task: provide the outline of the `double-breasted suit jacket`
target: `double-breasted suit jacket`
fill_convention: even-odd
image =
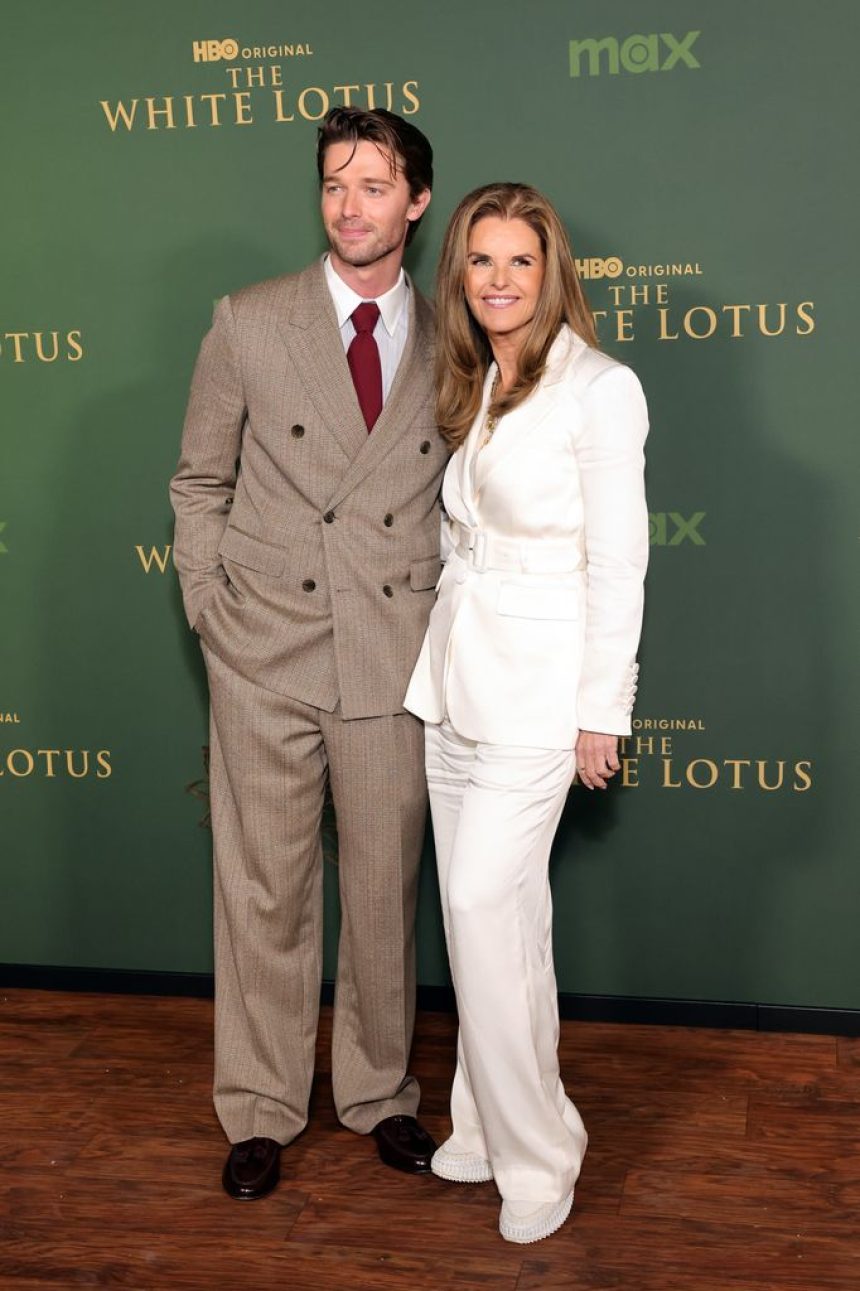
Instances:
[[[358,406],[321,261],[303,272],[256,284],[220,301],[195,369],[178,469],[170,487],[176,518],[174,557],[180,577],[187,616],[209,649],[235,670],[265,688],[331,712],[339,701],[344,719],[398,713],[425,628],[439,571],[437,490],[448,454],[434,422],[432,375],[432,307],[411,287],[408,338],[390,394],[370,436]]]
[[[648,524],[643,482],[643,447],[648,425],[644,396],[633,371],[591,348],[564,325],[550,349],[546,371],[535,393],[500,421],[489,443],[481,447],[495,364],[487,374],[482,408],[466,440],[449,465],[442,488],[451,553],[441,576],[437,600],[407,695],[406,707],[434,724],[447,716],[458,734],[484,743],[556,749],[573,748],[579,729],[628,735],[637,673],[636,656],[642,620],[643,582],[648,556]]]

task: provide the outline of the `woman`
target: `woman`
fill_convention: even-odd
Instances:
[[[604,789],[619,767],[618,736],[629,735],[648,543],[642,448],[648,427],[644,396],[633,372],[598,352],[593,324],[561,222],[549,202],[531,187],[494,183],[464,197],[448,225],[440,264],[437,295],[439,425],[455,452],[442,485],[450,552],[405,706],[426,722],[426,762],[446,934],[460,1018],[457,1068],[451,1098],[453,1134],[432,1159],[435,1174],[454,1181],[495,1180],[502,1198],[500,1232],[511,1242],[535,1242],[556,1230],[569,1215],[588,1135],[559,1077],[557,996],[552,957],[548,861],[551,844],[574,773],[588,789]]]

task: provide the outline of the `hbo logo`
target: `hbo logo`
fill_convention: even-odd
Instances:
[[[576,268],[580,277],[585,279],[616,278],[622,274],[624,267],[622,260],[615,256],[605,258],[598,258],[576,259]]]
[[[222,41],[212,40],[198,41],[192,43],[194,62],[204,62],[235,59],[239,52],[239,44],[235,39],[229,38]]]

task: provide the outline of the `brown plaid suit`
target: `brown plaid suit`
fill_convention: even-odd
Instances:
[[[407,1072],[414,1014],[414,912],[426,800],[421,725],[401,708],[403,696],[423,638],[440,569],[437,494],[448,455],[433,420],[431,307],[411,289],[408,339],[390,394],[369,437],[359,409],[321,262],[303,272],[257,284],[220,301],[196,365],[172,496],[176,519],[174,553],[189,621],[201,637],[209,675],[211,706],[211,782],[215,861],[216,1018],[215,1104],[226,1133],[233,1143],[259,1134],[288,1143],[305,1125],[314,1054],[321,970],[322,858],[320,824],[326,778],[330,780],[338,824],[341,922],[332,1060],[334,1097],[342,1123],[361,1133],[391,1114],[415,1114],[419,1089]]]

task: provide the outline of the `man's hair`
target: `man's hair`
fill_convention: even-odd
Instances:
[[[393,168],[399,163],[410,190],[410,196],[414,201],[423,191],[433,189],[433,152],[429,141],[419,129],[396,114],[381,108],[368,110],[349,107],[334,107],[327,113],[318,130],[317,163],[320,185],[324,179],[326,150],[334,143],[352,143],[354,151],[360,141],[369,141],[388,154]],[[410,222],[406,238],[407,244],[411,241],[422,217]],[[352,160],[352,153],[345,164]]]

